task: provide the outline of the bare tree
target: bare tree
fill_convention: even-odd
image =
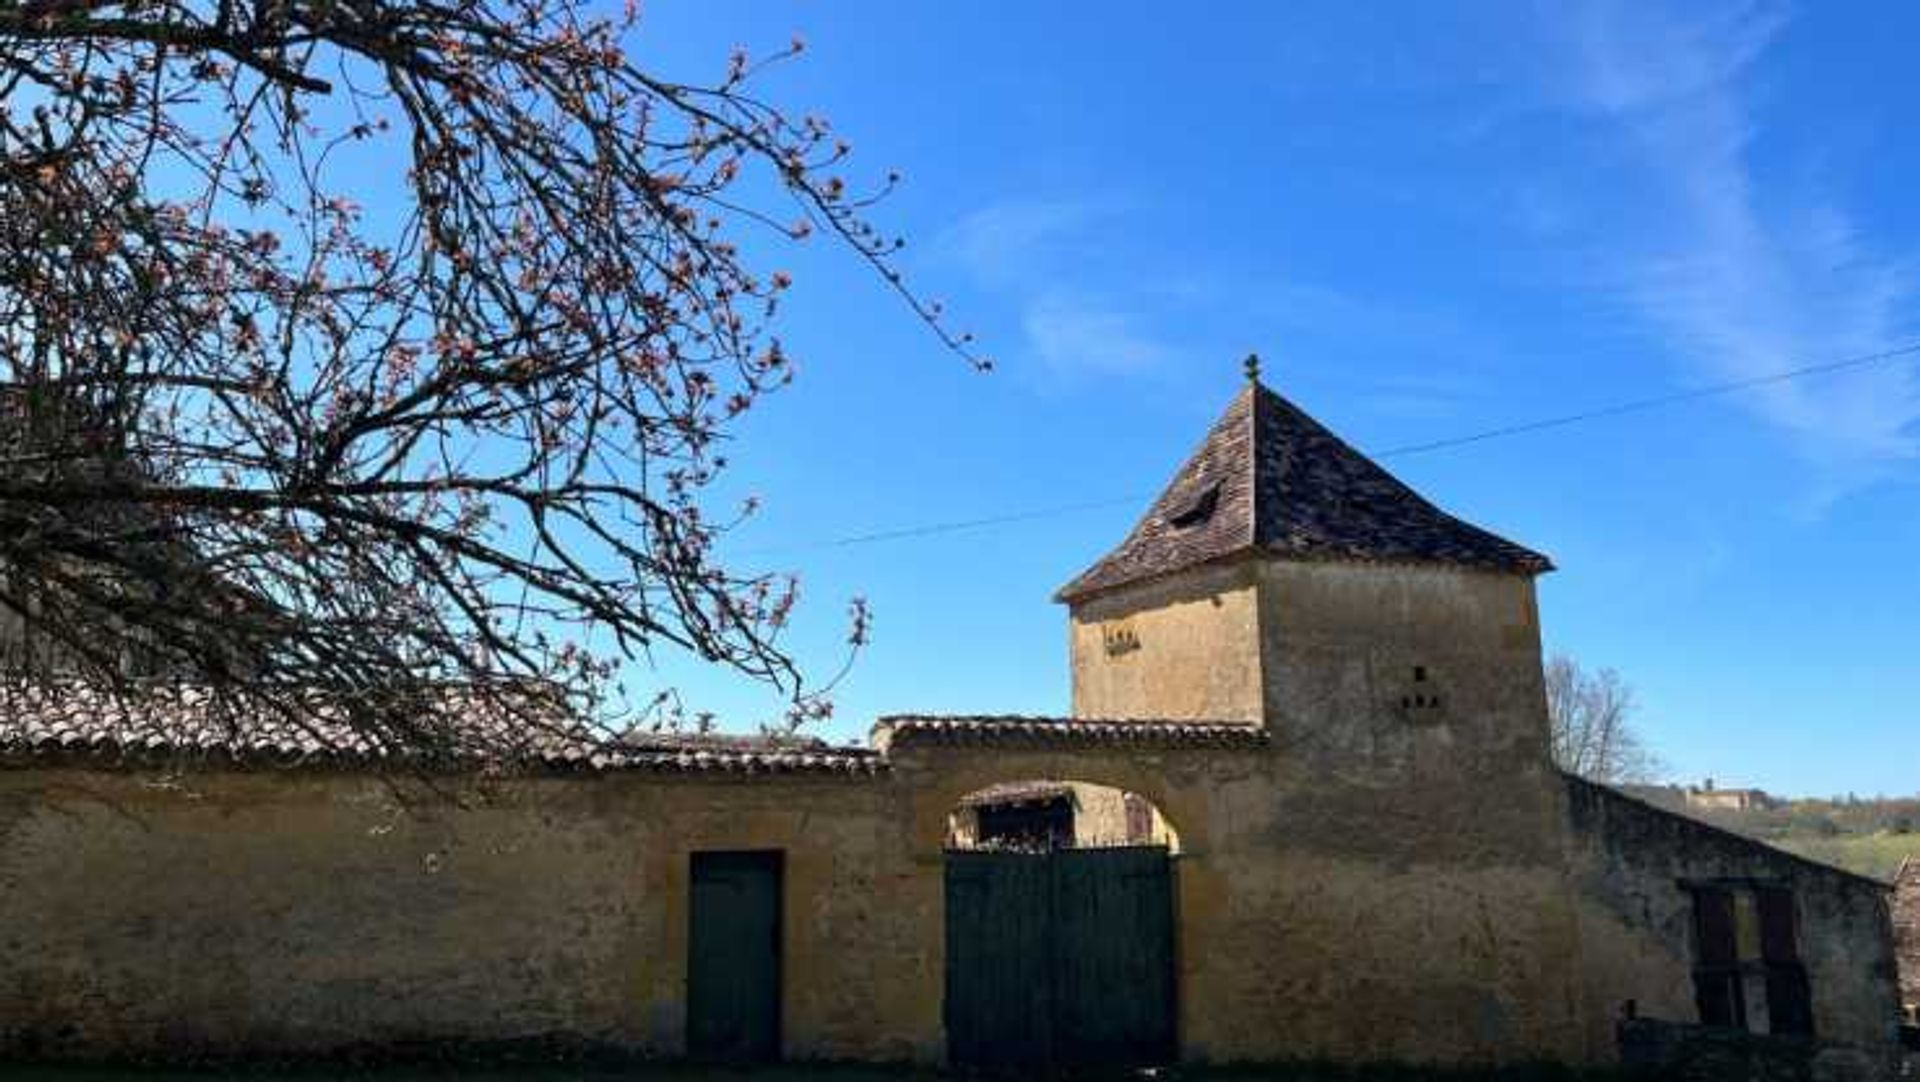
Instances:
[[[1601,783],[1650,783],[1658,779],[1664,769],[1657,756],[1649,750],[1630,721],[1635,705],[1632,690],[1614,669],[1606,668],[1590,674],[1565,654],[1556,654],[1546,663],[1545,674],[1553,757],[1558,766],[1569,772]]]
[[[773,246],[817,234],[848,247],[963,357],[986,367],[891,268],[900,242],[874,231],[863,212],[894,180],[856,194],[838,172],[848,152],[823,119],[787,114],[750,92],[757,65],[743,54],[703,86],[670,81],[636,65],[622,48],[639,21],[591,17],[576,0],[32,0],[0,4],[0,609],[25,651],[96,679],[181,672],[247,704],[298,714],[317,692],[389,701],[409,687],[545,684],[588,712],[607,711],[609,680],[623,661],[674,648],[773,684],[790,695],[796,722],[822,707],[778,639],[795,600],[792,582],[717,565],[715,539],[749,509],[710,506],[729,422],[792,376],[793,363],[767,328],[790,277],[749,263],[741,244]],[[358,734],[413,747],[435,740],[401,709],[355,715]],[[865,610],[855,602],[851,642],[865,639]]]

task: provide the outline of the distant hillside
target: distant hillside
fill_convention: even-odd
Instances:
[[[1688,803],[1685,789],[1662,787],[1632,787],[1634,795],[1729,830],[1744,834],[1806,857],[1890,881],[1905,857],[1920,859],[1920,796],[1900,798],[1781,799],[1771,806],[1717,808]]]

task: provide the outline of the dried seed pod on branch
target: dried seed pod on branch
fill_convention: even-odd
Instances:
[[[0,612],[13,662],[100,679],[158,675],[196,680],[243,707],[301,720],[312,701],[387,704],[351,710],[357,737],[431,754],[444,738],[418,719],[409,688],[541,686],[565,701],[566,725],[604,708],[606,681],[624,659],[675,648],[783,688],[802,720],[820,704],[779,641],[792,602],[791,583],[720,566],[713,545],[735,516],[708,506],[727,423],[791,376],[791,362],[767,329],[789,277],[748,265],[740,235],[767,226],[784,242],[816,232],[850,248],[955,351],[985,366],[892,269],[896,247],[862,217],[874,196],[853,194],[839,174],[847,153],[823,120],[793,116],[755,96],[744,55],[708,86],[670,82],[638,66],[621,47],[637,20],[599,20],[574,0],[212,0],[197,2],[42,0],[0,7]]]

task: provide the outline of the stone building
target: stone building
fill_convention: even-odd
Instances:
[[[1700,786],[1665,784],[1624,784],[1617,787],[1624,793],[1665,808],[1709,813],[1767,811],[1783,807],[1785,802],[1760,788],[1720,788],[1708,777]]]
[[[1066,586],[1073,712],[1062,718],[901,715],[878,720],[867,748],[755,740],[654,739],[605,744],[551,732],[514,771],[479,762],[435,779],[434,800],[398,803],[392,763],[349,741],[325,750],[310,732],[211,723],[193,687],[168,684],[129,710],[80,685],[13,685],[0,700],[0,1050],[44,1054],[303,1053],[430,1044],[533,1042],[655,1055],[1044,1062],[1318,1060],[1610,1062],[1623,1014],[1890,1048],[1899,1006],[1886,885],[1793,856],[1562,774],[1550,763],[1534,582],[1547,558],[1446,515],[1266,387],[1250,381],[1127,539]],[[986,808],[1000,830],[1045,844],[981,845]]]
[[[1920,860],[1909,858],[1904,860],[1895,878],[1893,909],[1893,925],[1900,976],[1900,994],[1912,1025],[1920,1025]]]
[[[1716,788],[1711,778],[1698,787],[1688,787],[1684,793],[1687,807],[1706,810],[1739,811],[1767,810],[1779,807],[1781,802],[1764,791],[1756,788]]]

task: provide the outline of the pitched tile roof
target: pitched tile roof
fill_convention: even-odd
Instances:
[[[125,694],[81,681],[17,681],[0,684],[0,760],[43,762],[62,758],[112,764],[191,759],[243,766],[409,766],[418,761],[406,751],[383,745],[321,709],[312,717],[240,715],[203,688],[183,683],[156,683]],[[420,720],[452,749],[448,765],[566,771],[877,774],[887,767],[872,749],[831,746],[817,739],[662,733],[597,734],[558,715],[546,721],[471,697],[450,697],[445,708]]]
[[[1105,590],[1253,551],[1295,559],[1442,564],[1530,574],[1552,570],[1546,557],[1451,516],[1437,508],[1280,395],[1250,380],[1124,542],[1058,591],[1055,600],[1071,602]]]
[[[874,726],[872,743],[883,750],[912,745],[982,746],[1068,746],[1251,748],[1263,746],[1269,741],[1266,730],[1246,723],[1163,720],[1092,719],[1020,716],[913,716],[884,716]]]
[[[1905,860],[1896,876],[1892,905],[1892,913],[1902,1001],[1906,1004],[1920,1005],[1920,858],[1909,857]]]

